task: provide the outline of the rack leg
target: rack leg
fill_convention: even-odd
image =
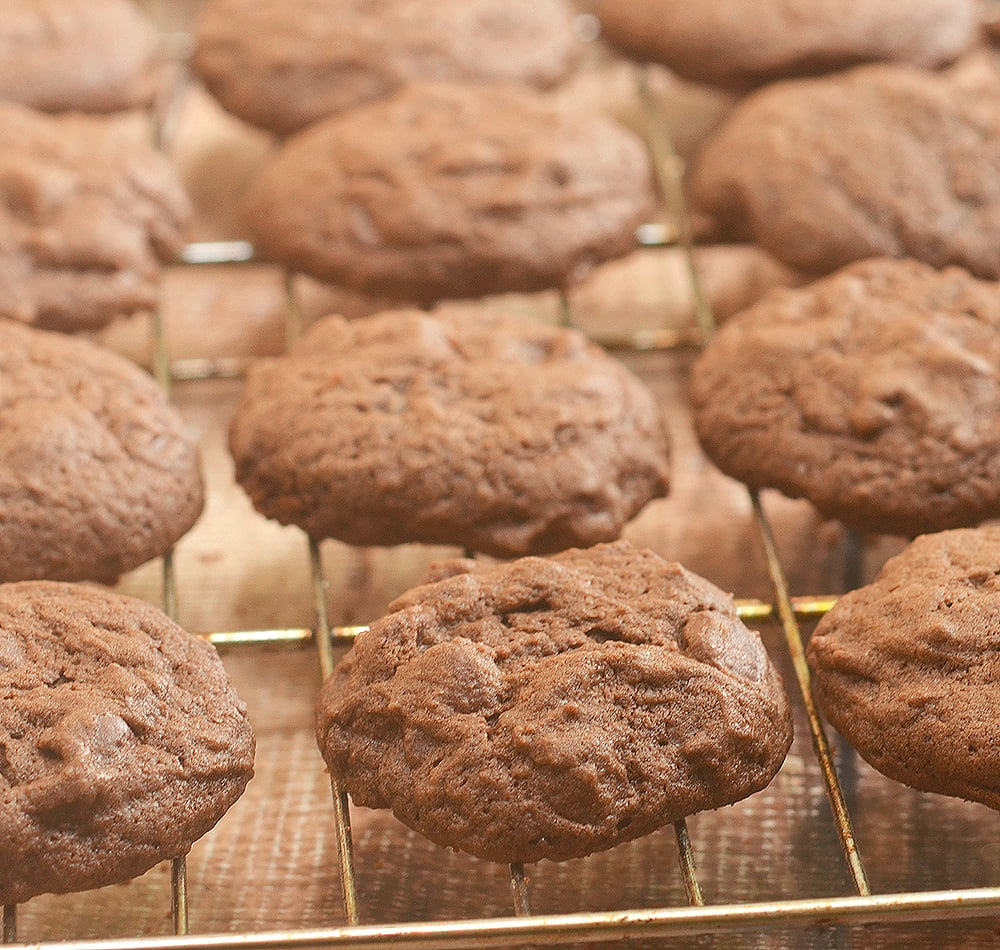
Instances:
[[[295,286],[295,273],[286,269],[284,276],[284,281],[286,301],[285,318],[285,345],[287,351],[301,336],[304,329],[304,317]]]
[[[860,896],[868,896],[871,892],[854,834],[853,827],[833,761],[829,744],[811,688],[811,673],[806,659],[805,648],[791,602],[786,579],[777,552],[770,524],[764,512],[759,493],[756,489],[748,489],[764,549],[787,646],[807,716],[814,749],[822,775],[829,804],[833,813],[845,858],[857,892]]]
[[[17,934],[16,915],[17,905],[13,904],[8,904],[3,906],[2,939],[1,943],[15,943],[17,939]]]
[[[345,915],[348,924],[352,925],[360,923],[360,915],[357,896],[357,889],[354,871],[353,841],[352,837],[349,798],[336,781],[331,778],[331,790],[333,799],[338,848],[340,859],[342,892]]]
[[[188,922],[186,863],[186,858],[182,856],[171,860],[171,882],[173,931],[175,935],[185,935],[189,934]]]
[[[675,836],[677,841],[679,861],[683,877],[687,898],[690,905],[695,906],[704,906],[704,899],[695,872],[695,866],[689,834],[685,820],[682,819],[674,823]]]
[[[360,921],[355,873],[349,799],[336,780],[331,777],[331,788],[341,873],[342,892],[345,914],[348,924],[356,924]],[[334,662],[331,640],[331,629],[327,607],[327,583],[323,568],[319,540],[309,537],[309,550],[316,622],[316,640],[321,676],[325,679],[333,672]]]
[[[636,74],[637,86],[646,127],[646,138],[652,160],[654,174],[661,198],[677,229],[679,242],[683,250],[694,302],[695,316],[703,341],[707,341],[714,333],[716,321],[694,259],[694,244],[683,186],[683,163],[674,146],[667,123],[658,114],[649,82],[647,66],[638,64]]]
[[[523,862],[510,863],[510,877],[515,916],[530,916],[530,907]]]
[[[560,290],[559,297],[558,322],[560,326],[571,328],[575,326],[573,318],[572,309],[568,294],[565,288]]]
[[[844,591],[850,591],[862,586],[864,579],[864,537],[860,532],[849,529],[845,533],[842,583]]]

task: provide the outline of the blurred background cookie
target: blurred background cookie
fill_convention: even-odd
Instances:
[[[980,53],[938,73],[901,65],[864,66],[838,75],[776,83],[744,99],[702,145],[691,166],[688,182],[693,214],[712,221],[701,233],[753,239],[791,267],[824,274],[853,260],[875,256],[909,256],[939,267],[957,263],[980,277],[1000,279],[1000,95],[1000,71],[991,57]]]
[[[324,117],[390,95],[409,82],[423,80],[518,82],[546,90],[567,77],[579,62],[583,46],[573,29],[573,8],[563,0],[375,0],[298,0],[292,6],[282,0],[205,0],[194,25],[195,43],[192,68],[226,109],[250,123],[285,136]]]
[[[598,263],[634,249],[636,228],[652,212],[653,196],[649,158],[640,139],[599,112],[561,106],[532,90],[508,84],[412,83],[394,96],[320,122],[287,142],[262,169],[246,197],[246,216],[261,254],[291,269],[365,293],[428,304],[440,299],[566,287],[583,278]]]
[[[133,0],[4,0],[0,23],[0,98],[47,111],[111,112],[150,104],[158,91],[163,65],[160,31]]]
[[[69,331],[96,329],[118,318],[156,305],[163,262],[179,257],[192,209],[174,164],[148,142],[148,132],[129,121],[78,114],[53,116],[15,104],[0,102],[0,316],[50,329]]]
[[[685,0],[580,0],[600,21],[602,38],[628,56],[660,63],[688,79],[739,89],[744,89],[783,78],[829,72],[865,62],[899,61],[927,67],[945,65],[973,44],[980,23],[975,0],[916,0],[903,4],[889,0],[702,0],[694,4]]]

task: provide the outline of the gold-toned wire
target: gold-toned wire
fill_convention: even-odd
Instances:
[[[0,933],[1,943],[10,944],[17,942],[17,904],[7,904],[3,906],[2,925],[2,933]]]
[[[189,358],[173,360],[170,366],[170,376],[173,381],[194,381],[216,379],[234,379],[242,377],[251,361],[247,358],[231,357],[215,358]]]
[[[864,581],[864,536],[859,532],[849,528],[845,534],[843,569],[843,586],[845,590],[853,590],[861,586]]]
[[[171,912],[174,935],[180,936],[189,934],[187,890],[186,859],[183,855],[171,860]]]
[[[559,292],[558,303],[558,325],[564,327],[571,328],[575,326],[574,322],[571,304],[567,290],[562,287]]]
[[[310,628],[277,628],[253,630],[215,631],[202,635],[213,645],[224,648],[230,647],[310,644],[314,638],[314,631]],[[791,608],[796,617],[811,618],[822,616],[836,603],[836,595],[790,597]],[[739,616],[747,622],[772,620],[779,612],[773,603],[755,599],[736,599],[736,608]],[[349,646],[361,634],[368,630],[368,624],[333,626],[328,629],[331,646]]]
[[[836,775],[825,734],[812,697],[808,667],[796,618],[799,613],[824,613],[832,606],[833,598],[812,598],[796,603],[790,597],[768,524],[761,507],[758,492],[750,491],[766,551],[768,567],[776,593],[776,606],[747,602],[737,606],[743,619],[771,617],[777,608],[798,682],[803,693],[815,748],[847,861],[858,893],[863,896],[870,893],[841,789]],[[649,65],[637,65],[637,86],[646,123],[647,140],[661,197],[677,228],[677,239],[683,250],[692,290],[697,323],[705,343],[716,329],[716,321],[702,284],[694,255],[694,244],[683,186],[683,164],[675,149],[667,125],[658,114],[649,80]],[[687,877],[690,870],[694,888],[698,885],[693,876],[693,863],[689,869],[684,861],[692,854],[685,832],[675,826],[689,900],[695,904]]]
[[[703,906],[705,901],[696,875],[696,871],[688,829],[685,819],[680,819],[674,823],[675,838],[677,842],[679,862],[688,902],[691,906]]]
[[[777,553],[772,532],[761,503],[759,490],[748,489],[765,551],[768,568],[775,591],[777,603],[787,646],[806,711],[813,744],[847,864],[857,893],[863,896],[871,894],[868,881],[857,846],[850,817],[832,758],[829,743],[811,690],[811,676],[801,635],[788,592],[788,586]]]
[[[657,329],[641,328],[624,335],[615,335],[603,333],[591,335],[591,339],[607,350],[629,352],[663,350],[674,350],[699,346],[704,342],[702,329],[696,327],[686,328],[663,327]]]
[[[162,388],[168,399],[172,396],[172,377],[166,331],[161,308],[157,306],[153,310],[150,316],[152,341],[153,345],[152,362],[153,375],[157,382]]]
[[[650,65],[636,64],[636,84],[645,121],[647,146],[652,160],[653,170],[661,198],[677,229],[677,239],[683,251],[692,293],[696,320],[703,339],[707,340],[715,330],[716,322],[701,280],[694,256],[694,244],[683,186],[683,163],[675,148],[668,128],[658,112],[649,79]]]
[[[178,604],[176,578],[173,549],[164,554],[162,558],[162,591],[163,611],[168,617],[176,622],[178,617]]]
[[[790,597],[787,602],[792,613],[797,617],[812,618],[821,616],[829,611],[836,602],[836,596],[817,595],[811,596]],[[736,599],[737,614],[745,621],[768,620],[780,615],[780,611],[774,604],[754,599]]]
[[[1000,888],[968,889],[836,897],[585,913],[348,926],[325,929],[203,934],[190,937],[144,937],[32,944],[31,950],[317,950],[330,947],[339,950],[384,950],[389,947],[410,950],[481,950],[530,944],[534,946],[577,946],[583,942],[692,937],[715,933],[785,931],[808,927],[887,925],[983,919],[990,921],[1000,914]]]
[[[159,85],[150,112],[150,124],[151,136],[155,147],[162,151],[168,151],[178,124],[181,110],[190,79],[188,64],[194,47],[193,37],[189,31],[169,32],[167,21],[167,0],[144,0],[143,6],[159,32],[163,80]]]
[[[636,81],[646,127],[646,139],[660,196],[676,230],[676,236],[683,250],[694,302],[696,319],[704,343],[715,330],[715,320],[704,293],[694,257],[693,241],[682,184],[683,166],[666,125],[658,115],[650,86],[648,67],[637,64]],[[674,824],[680,867],[688,900],[691,905],[702,905],[704,901],[696,875],[694,857],[686,822],[682,819]]]
[[[320,544],[316,539],[309,537],[309,548],[311,575],[314,603],[314,615],[316,619],[316,642],[321,676],[324,680],[332,674],[335,665],[330,634],[331,630],[327,605],[328,585],[323,568]]]
[[[171,859],[171,915],[175,934],[184,935],[188,933],[188,913],[185,857],[181,856]],[[152,315],[153,342],[154,348],[153,358],[154,374],[169,399],[172,389],[172,381],[166,336],[161,309],[157,306]],[[163,612],[175,622],[178,616],[177,590],[173,550],[169,550],[162,557],[162,590]]]
[[[291,347],[303,333],[304,323],[304,317],[295,287],[295,274],[287,269],[284,274],[285,293],[286,297],[285,320],[285,337],[286,349]]]
[[[509,872],[515,917],[530,917],[530,904],[526,877],[523,863],[516,862],[509,865]]]
[[[187,65],[191,47],[183,44],[183,34],[170,37],[164,36],[165,58],[175,74],[173,81],[166,84],[165,89],[154,104],[152,120],[152,133],[154,145],[162,151],[167,151],[171,144],[177,128],[184,102],[184,96],[190,80]]]
[[[346,920],[350,924],[357,924],[360,919],[357,894],[349,800],[347,794],[335,777],[331,775],[331,789],[341,874],[342,894]],[[327,605],[327,583],[323,567],[319,542],[310,536],[309,541],[310,560],[314,597],[314,607],[316,619],[316,642],[321,675],[324,680],[333,672],[334,662]]]

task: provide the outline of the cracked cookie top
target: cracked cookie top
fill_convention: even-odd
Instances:
[[[356,643],[323,687],[317,707],[317,736],[326,763],[358,804],[385,808],[432,840],[497,862],[562,860],[605,849],[698,811],[734,802],[766,786],[781,765],[792,737],[787,696],[758,636],[741,624],[731,599],[708,582],[624,541],[491,566],[465,560],[435,569],[434,580],[403,595]]]
[[[0,835],[5,856],[0,865],[0,904],[17,903],[41,893],[64,893],[129,880],[159,861],[185,854],[196,839],[209,830],[242,792],[253,770],[254,738],[246,714],[212,646],[187,633],[147,603],[88,585],[36,581],[0,585]]]
[[[230,445],[236,464],[236,477],[261,512],[284,523],[297,524],[316,538],[331,537],[355,545],[391,545],[409,542],[451,544],[499,556],[547,553],[617,538],[624,524],[652,499],[668,492],[669,446],[665,417],[642,380],[575,330],[548,326],[530,318],[456,307],[446,314],[394,310],[352,322],[333,316],[314,325],[290,354],[252,366],[232,422]]]

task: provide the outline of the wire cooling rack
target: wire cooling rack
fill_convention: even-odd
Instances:
[[[635,940],[654,943],[671,938],[725,939],[741,935],[749,942],[775,930],[802,934],[804,927],[832,932],[830,946],[870,946],[873,933],[857,929],[877,924],[891,929],[925,923],[949,926],[984,918],[1000,920],[1000,887],[950,888],[873,893],[824,725],[813,700],[800,625],[824,614],[836,600],[834,595],[792,597],[761,495],[751,490],[749,500],[773,591],[773,599],[738,599],[738,611],[748,624],[779,626],[784,657],[792,671],[827,804],[825,820],[833,824],[852,893],[758,901],[706,902],[686,821],[676,822],[673,831],[686,904],[593,912],[532,913],[530,876],[520,864],[509,867],[510,914],[499,916],[375,923],[361,919],[350,802],[334,780],[331,784],[331,819],[335,828],[344,923],[325,928],[260,930],[231,933],[191,934],[185,858],[171,861],[169,899],[172,935],[32,943],[31,947],[70,950],[295,950],[307,947],[367,948],[378,947],[450,948],[516,946],[562,946]],[[661,191],[672,220],[680,222],[675,231],[646,230],[645,239],[655,243],[675,239],[685,248],[694,293],[696,324],[690,331],[655,330],[616,344],[639,349],[688,343],[712,332],[712,317],[695,268],[680,185],[681,168],[664,125],[657,120],[644,71],[638,70],[638,90],[649,120],[648,139]],[[314,618],[308,627],[216,631],[204,635],[222,651],[293,646],[314,650],[321,677],[331,673],[338,651],[350,645],[367,627],[331,625],[328,612],[329,588],[319,541],[302,536],[307,549]],[[243,358],[171,361],[162,320],[157,313],[152,320],[153,372],[169,394],[177,382],[239,376],[245,365]],[[189,267],[221,263],[235,267],[254,260],[253,247],[243,241],[196,243],[185,248],[184,261]],[[161,145],[169,141],[187,79],[181,68],[156,112],[153,136]],[[178,586],[172,553],[162,559],[161,603],[168,616],[177,616]],[[289,340],[299,332],[301,317],[290,275],[286,280]],[[2,943],[18,945],[17,907],[3,908]],[[175,58],[181,65],[190,45],[183,35],[170,39]],[[997,933],[989,929],[970,946],[1000,945]],[[858,576],[856,543],[845,574]],[[786,946],[799,946],[793,934]]]

